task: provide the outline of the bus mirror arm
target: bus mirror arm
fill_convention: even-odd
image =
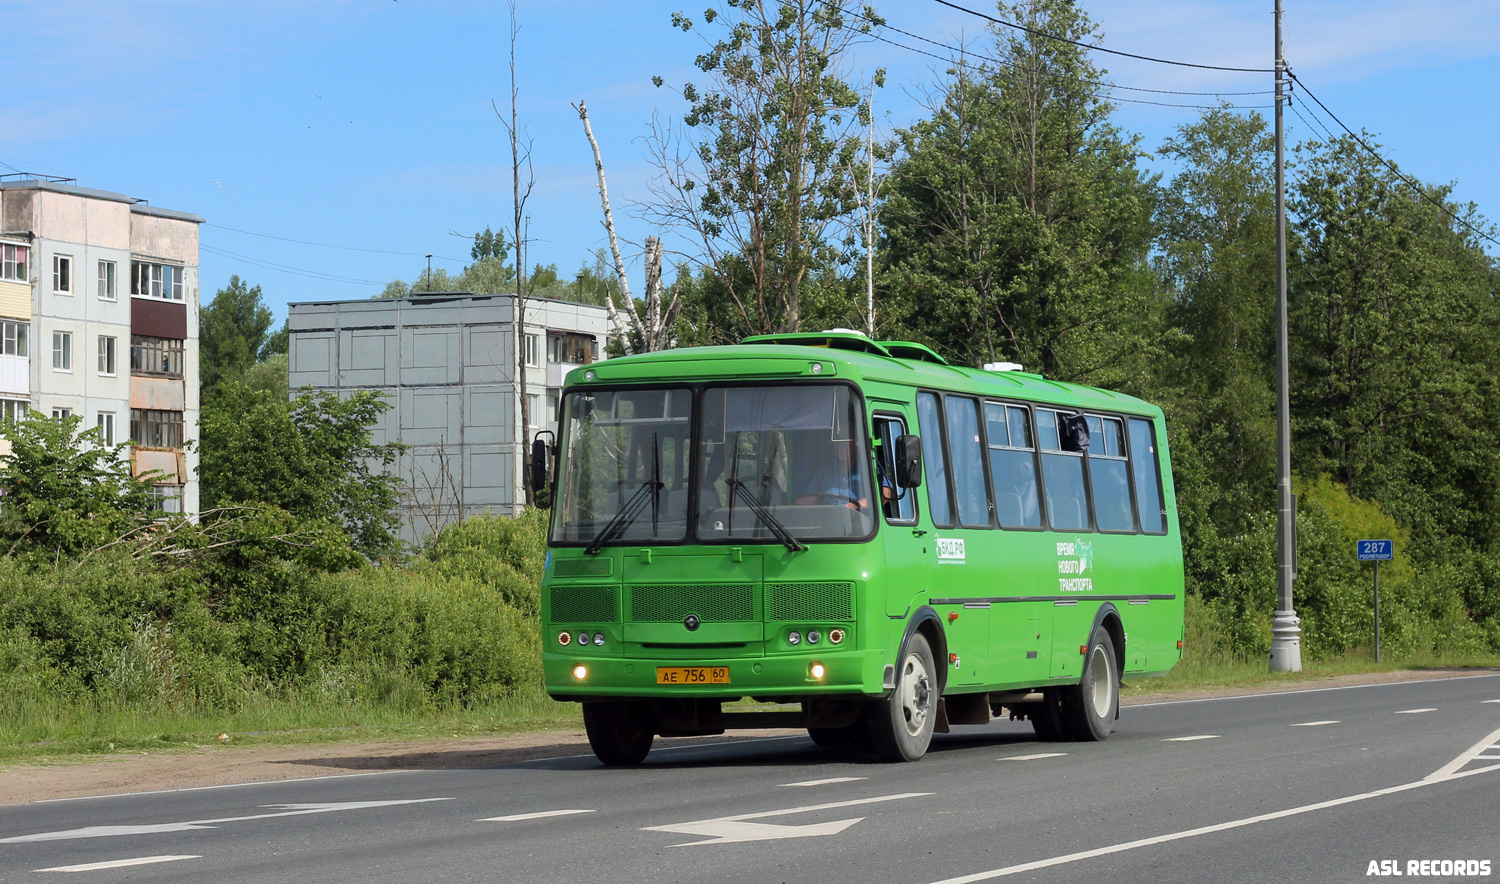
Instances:
[[[897,437],[895,447],[896,460],[895,464],[897,484],[903,489],[919,487],[922,479],[922,450],[920,436],[908,434]]]
[[[529,467],[528,483],[533,492],[540,492],[548,488],[548,472],[549,454],[555,446],[555,436],[549,431],[540,431],[533,438]],[[548,442],[543,440],[542,435],[553,436],[553,443],[549,446]]]

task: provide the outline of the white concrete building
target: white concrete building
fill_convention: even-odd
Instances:
[[[156,207],[121,194],[78,187],[71,179],[0,175],[0,422],[29,409],[54,416],[77,415],[85,427],[98,427],[108,442],[132,441],[131,457],[137,474],[157,469],[164,475],[155,486],[163,511],[198,513],[197,453],[184,445],[198,436],[198,273],[200,216]]]
[[[408,487],[401,505],[404,540],[415,541],[449,524],[480,512],[513,513],[524,496],[523,482],[527,443],[538,430],[554,429],[562,377],[572,368],[603,358],[608,313],[603,307],[537,298],[527,299],[525,330],[517,335],[514,295],[432,293],[397,299],[296,303],[289,305],[289,381],[292,392],[306,386],[333,391],[370,390],[383,393],[392,406],[373,434],[376,444],[399,440],[412,447],[396,468]],[[521,432],[519,386],[515,383],[518,347],[524,347],[530,428]]]

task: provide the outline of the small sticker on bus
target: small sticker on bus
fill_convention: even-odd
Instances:
[[[964,564],[966,560],[965,541],[959,538],[937,538],[935,542],[938,556],[939,564]]]

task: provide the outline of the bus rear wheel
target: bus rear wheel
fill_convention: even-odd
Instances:
[[[583,719],[590,747],[601,762],[611,766],[625,766],[639,764],[649,754],[654,738],[649,716],[643,704],[626,702],[583,703]]]
[[[1100,629],[1091,637],[1080,683],[1063,690],[1061,708],[1062,724],[1067,738],[1078,742],[1101,741],[1109,738],[1119,705],[1119,672],[1112,638],[1106,630]]]
[[[938,697],[937,673],[928,641],[922,633],[914,633],[909,639],[898,667],[895,690],[886,698],[872,703],[867,711],[867,728],[871,746],[881,760],[891,762],[914,761],[922,757],[930,744],[934,730]]]

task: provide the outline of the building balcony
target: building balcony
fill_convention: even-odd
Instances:
[[[29,394],[29,362],[27,357],[21,356],[0,355],[0,393],[27,398]]]

